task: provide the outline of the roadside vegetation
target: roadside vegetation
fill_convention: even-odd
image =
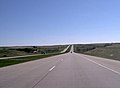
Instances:
[[[57,45],[55,46],[21,46],[7,47],[0,47],[0,57],[6,57],[21,56],[26,55],[41,54],[46,54],[53,53],[57,53],[63,50],[68,46],[66,45]]]
[[[55,54],[51,54],[41,55],[35,56],[23,57],[11,59],[0,59],[0,67],[2,67],[16,64],[30,61],[40,59],[47,57],[54,56],[55,55],[59,55],[61,53],[53,53]]]
[[[2,67],[12,65],[21,63],[31,61],[40,59],[48,57],[57,55],[66,53],[70,51],[70,46],[69,48],[66,52],[62,53],[59,52],[63,50],[68,46],[66,45],[64,46],[54,46],[54,49],[53,46],[49,46],[37,47],[33,47],[41,50],[40,52],[40,55],[33,56],[21,57],[17,58],[19,57],[15,58],[7,59],[0,59],[0,67]],[[21,51],[28,52],[32,51],[31,50],[31,48],[27,49],[26,50],[26,46],[25,48],[21,47],[23,48],[16,48],[15,50]],[[9,51],[9,49],[12,49],[10,48],[8,48],[8,50],[6,48],[6,54],[8,55],[7,51],[8,53]],[[14,52],[10,51],[12,52],[9,54],[12,55],[11,53],[14,53]],[[15,51],[15,56],[16,55],[16,51]],[[44,53],[41,52],[45,51],[44,52]],[[18,50],[19,49],[21,50]]]
[[[76,53],[80,53],[90,55],[101,57],[110,59],[119,60],[120,60],[120,43],[106,43],[102,44],[81,44],[75,45],[75,51]]]

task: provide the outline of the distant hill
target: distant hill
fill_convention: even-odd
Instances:
[[[102,44],[91,44],[79,45],[81,44],[75,45],[75,52],[80,53],[91,55],[101,57],[112,59],[116,60],[120,60],[120,43],[106,43]]]

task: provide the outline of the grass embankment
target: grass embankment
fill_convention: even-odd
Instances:
[[[56,53],[52,54],[40,55],[35,56],[23,57],[11,59],[0,59],[0,67],[2,67],[12,65],[21,63],[30,61],[40,59],[47,57],[54,56],[55,55],[59,55],[61,53]]]
[[[68,46],[66,45],[56,45],[52,46],[20,46],[6,47],[0,47],[0,57],[11,57],[18,56],[27,55],[42,54],[54,53],[59,52],[63,50]]]
[[[111,45],[113,46],[109,46],[104,48],[97,48],[93,50],[88,51],[83,54],[86,54],[96,56],[106,58],[115,60],[119,60],[120,62],[120,45]]]
[[[74,45],[74,51],[77,53],[84,53],[88,51],[93,50],[97,48],[104,48],[108,46],[111,46],[111,44],[105,43],[106,44],[102,43],[104,44],[78,44]]]
[[[48,57],[57,55],[66,53],[70,52],[71,46],[70,46],[67,51],[63,53],[58,53],[60,52],[46,54],[34,56],[22,57],[17,58],[5,59],[0,59],[0,67],[4,67],[7,66],[21,63],[31,61],[40,59]],[[63,48],[63,47],[62,46],[62,48]]]
[[[112,43],[108,43],[104,44],[86,44],[82,45],[78,44],[80,45],[75,45],[75,51],[76,53],[80,53],[94,56],[106,58],[116,60],[120,60],[120,44],[119,43],[115,43],[111,44]]]

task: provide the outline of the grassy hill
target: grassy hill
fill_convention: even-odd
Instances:
[[[7,57],[18,56],[25,55],[38,54],[42,54],[55,53],[59,52],[63,50],[68,46],[66,45],[56,45],[54,46],[20,46],[6,47],[0,47],[0,57]]]
[[[87,44],[83,45],[85,44],[81,45],[75,45],[75,52],[80,53],[91,55],[101,57],[112,59],[116,60],[120,60],[120,44],[118,43],[106,43],[104,44]]]
[[[83,53],[88,51],[93,50],[97,48],[104,48],[108,46],[111,46],[113,44],[109,43],[103,43],[99,44],[78,44],[74,45],[74,51],[77,53]]]
[[[83,53],[86,54],[97,56],[111,59],[120,60],[120,44],[112,44],[114,45],[102,48],[97,48]]]

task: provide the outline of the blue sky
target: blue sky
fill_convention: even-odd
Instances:
[[[79,43],[86,43],[107,42],[120,42],[120,0],[0,0],[0,46],[4,46],[25,45],[43,45],[60,44]]]

